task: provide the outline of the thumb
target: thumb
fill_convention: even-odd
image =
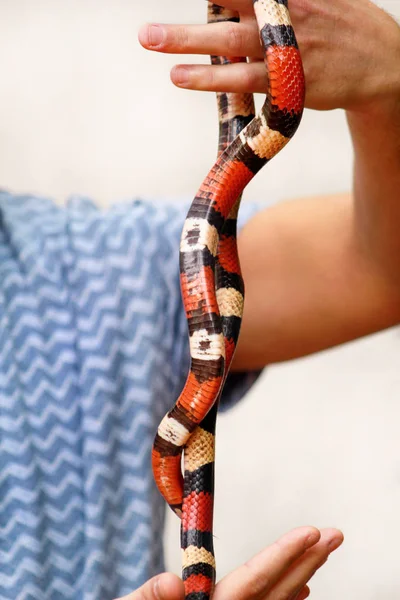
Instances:
[[[170,573],[164,573],[153,578],[148,581],[142,586],[130,594],[115,600],[184,600],[184,586],[182,581],[177,576]]]

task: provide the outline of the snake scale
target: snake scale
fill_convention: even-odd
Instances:
[[[183,578],[187,600],[209,600],[214,592],[216,574],[213,544],[213,517],[215,429],[218,404],[238,340],[244,301],[244,284],[241,274],[236,240],[237,218],[242,192],[257,172],[287,144],[298,128],[304,107],[305,84],[301,58],[290,18],[287,0],[252,0],[268,77],[268,86],[265,104],[256,117],[253,96],[249,94],[217,93],[220,129],[218,158],[195,196],[184,224],[180,247],[180,271],[182,295],[188,324],[191,360],[191,366],[185,386],[175,405],[159,425],[152,452],[153,472],[157,486],[168,504],[181,519],[181,543],[183,554]],[[230,21],[238,22],[240,16],[209,1],[208,22]],[[247,60],[238,58],[212,57],[212,64],[224,64]],[[182,474],[182,454],[184,458],[184,474]]]

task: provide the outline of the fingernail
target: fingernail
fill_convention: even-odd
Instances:
[[[318,532],[313,532],[306,538],[304,546],[305,546],[305,549],[307,549],[311,547],[317,543],[319,539],[320,536]]]
[[[154,47],[158,46],[164,41],[165,35],[164,29],[158,25],[150,25],[148,28],[148,40],[150,47]]]
[[[328,543],[328,548],[331,552],[332,551],[336,549],[341,545],[342,541],[342,539],[340,538],[332,538]]]
[[[157,578],[154,583],[153,589],[155,598],[157,598],[157,600],[162,600],[162,594],[160,590],[160,585],[159,578]]]
[[[309,597],[310,592],[307,588],[306,590],[302,590],[295,595],[292,599],[293,600],[304,600]]]
[[[189,81],[189,71],[187,68],[180,66],[173,68],[173,72],[172,74],[174,83],[178,85],[183,86],[188,85]]]

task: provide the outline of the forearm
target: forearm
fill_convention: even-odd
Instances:
[[[355,152],[354,179],[355,222],[365,251],[392,277],[400,279],[400,238],[399,233],[400,211],[400,26],[385,12],[375,8],[374,18],[370,24],[370,40],[366,43],[371,46],[369,60],[371,67],[369,71],[370,77],[366,77],[359,84],[365,88],[364,95],[358,98],[358,102],[347,107],[347,116]]]
[[[378,102],[368,110],[348,113],[348,121],[352,135],[355,152],[354,177],[354,195],[356,224],[358,233],[365,252],[369,254],[389,276],[395,278],[400,284],[400,238],[399,234],[400,220],[400,74],[398,86],[393,88],[393,93],[386,99]],[[400,64],[400,50],[397,63]]]

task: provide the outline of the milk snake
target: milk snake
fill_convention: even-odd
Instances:
[[[244,285],[241,274],[236,241],[237,216],[242,192],[254,175],[288,143],[299,125],[303,111],[305,87],[302,64],[286,0],[253,0],[268,77],[267,97],[261,112],[255,117],[253,97],[249,94],[217,94],[220,126],[219,156],[194,199],[184,224],[180,247],[180,272],[182,293],[189,331],[191,366],[185,386],[175,405],[159,425],[152,452],[153,473],[158,487],[168,504],[181,519],[181,544],[183,552],[183,578],[187,600],[208,600],[212,595],[215,584],[215,561],[213,547],[213,514],[215,426],[219,400],[238,340],[244,301]],[[208,22],[228,21],[239,22],[239,15],[209,2]],[[238,58],[211,57],[213,64],[223,64],[247,60]],[[181,468],[182,452],[184,457],[184,477]]]

